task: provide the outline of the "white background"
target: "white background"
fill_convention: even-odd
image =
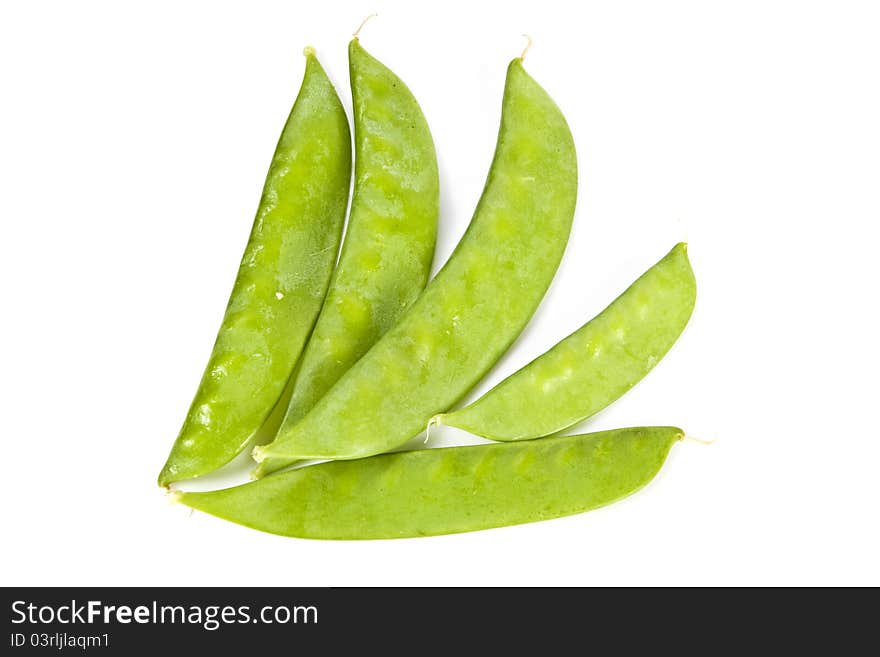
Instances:
[[[880,584],[878,509],[878,247],[880,208],[880,10],[872,2],[448,2],[284,2],[4,3],[0,12],[0,317],[3,534],[1,584],[186,585]],[[351,31],[372,10],[381,14],[362,31],[361,43],[405,79],[422,105],[434,135],[441,167],[442,221],[435,269],[446,259],[470,218],[493,152],[506,62],[522,50],[524,31],[535,38],[525,66],[563,108],[577,140],[581,185],[575,227],[558,277],[527,331],[475,393],[486,389],[583,323],[679,240],[687,239],[700,289],[692,324],[667,358],[632,393],[579,428],[583,431],[641,424],[675,424],[715,445],[679,444],[656,482],[624,502],[587,514],[543,523],[441,538],[367,542],[314,542],[265,535],[169,504],[155,482],[206,362],[245,243],[274,145],[302,78],[302,48],[311,43],[349,106],[346,46]],[[462,433],[444,430],[437,444],[475,441]]]

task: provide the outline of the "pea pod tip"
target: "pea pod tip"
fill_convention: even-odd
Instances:
[[[175,480],[172,474],[169,470],[168,465],[162,469],[162,470],[157,478],[157,483],[162,489],[170,490],[170,484]]]
[[[250,481],[255,481],[260,479],[270,473],[266,473],[265,463],[258,463],[257,466],[252,469],[249,474]]]
[[[303,55],[306,57],[312,57],[316,55],[315,47],[311,46],[306,46],[303,50]]]

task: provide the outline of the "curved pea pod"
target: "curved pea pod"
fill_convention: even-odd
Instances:
[[[402,314],[419,296],[428,280],[435,247],[439,209],[438,169],[432,137],[419,105],[405,84],[391,71],[365,51],[355,38],[349,45],[350,72],[354,113],[355,155],[355,180],[350,214],[341,254],[323,307],[303,356],[280,432],[292,428],[360,357],[399,320]],[[289,465],[290,460],[281,459],[260,464],[258,475]]]
[[[345,374],[299,423],[280,432],[274,442],[253,451],[258,462],[270,458],[304,459],[308,458],[353,459],[383,452],[400,445],[424,429],[430,417],[453,406],[479,380],[516,339],[536,309],[554,275],[568,239],[576,201],[577,177],[574,143],[564,117],[549,95],[527,74],[518,58],[508,68],[497,147],[484,190],[470,225],[449,260],[399,322]]]
[[[268,173],[253,227],[209,362],[178,437],[159,477],[160,485],[203,475],[227,463],[244,449],[276,405],[309,336],[324,299],[338,251],[345,214],[351,175],[351,146],[347,117],[335,91],[311,49],[306,49],[306,76],[282,133]]]
[[[539,521],[588,511],[626,497],[651,481],[662,466],[673,443],[683,437],[682,430],[672,427],[641,427],[523,442],[431,449],[385,454],[355,461],[330,462],[279,473],[242,486],[206,493],[177,493],[177,499],[188,506],[252,528],[284,536],[323,539],[378,539],[441,535]]]
[[[643,378],[669,350],[682,332],[692,313],[696,295],[696,283],[687,255],[686,244],[680,243],[635,282],[600,314],[545,353],[504,380],[475,402],[459,410],[436,416],[430,423],[453,426],[490,439],[502,441],[526,440],[549,435],[565,429],[596,413],[616,400]]]

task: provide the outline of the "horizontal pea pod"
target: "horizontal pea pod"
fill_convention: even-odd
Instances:
[[[351,148],[348,121],[338,96],[310,47],[306,52],[306,68],[302,86],[278,142],[267,177],[253,227],[210,359],[182,428],[159,478],[160,485],[202,475],[221,467],[243,450],[270,414],[282,394],[319,313],[335,263],[345,217],[351,174]]]
[[[290,537],[325,539],[374,539],[416,537],[456,533],[538,521],[584,512],[616,501],[647,485],[661,468],[673,443],[683,437],[682,430],[672,427],[640,427],[532,441],[430,449],[379,455],[362,460],[330,462],[280,473],[240,486],[212,492],[174,493],[179,501],[191,507],[258,530]]]
[[[468,229],[447,263],[398,323],[344,375],[299,423],[280,432],[273,443],[254,449],[255,459],[353,459],[380,453],[400,445],[424,429],[430,417],[451,407],[478,382],[514,341],[534,313],[554,275],[568,239],[576,201],[577,175],[574,143],[564,117],[549,95],[527,74],[518,58],[508,68],[497,147],[484,190]]]
[[[434,254],[439,210],[438,168],[432,137],[419,105],[405,84],[391,71],[364,50],[355,38],[348,46],[354,118],[355,152],[355,180],[349,220],[340,256],[327,297],[303,356],[280,432],[295,425],[336,382],[392,326],[421,293],[427,283]],[[263,461],[256,472],[258,476],[291,464],[289,459]]]
[[[568,428],[607,407],[642,379],[670,349],[685,327],[692,313],[696,296],[696,282],[688,259],[686,244],[680,242],[662,259],[646,272],[601,313],[548,351],[500,383],[475,402],[459,410],[436,416],[430,423],[453,426],[490,439],[502,441],[526,440],[549,435]]]

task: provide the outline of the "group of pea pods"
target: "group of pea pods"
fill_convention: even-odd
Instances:
[[[652,480],[683,431],[674,427],[636,427],[575,436],[554,435],[605,408],[644,377],[679,337],[692,312],[696,292],[685,244],[678,244],[596,317],[468,406],[451,411],[510,347],[535,312],[556,271],[568,239],[575,208],[577,172],[574,142],[564,117],[550,96],[526,73],[519,57],[508,66],[497,146],[482,196],[464,236],[439,273],[429,282],[439,215],[438,169],[431,134],[415,98],[399,78],[362,48],[356,36],[349,45],[355,147],[354,184],[347,229],[340,253],[351,175],[351,139],[345,109],[311,48],[307,48],[304,81],[277,145],[248,244],[213,351],[189,412],[158,480],[162,486],[215,471],[251,445],[278,403],[290,402],[273,441],[253,448],[257,481],[223,490],[173,493],[185,505],[247,526],[285,536],[334,539],[368,539],[438,535],[541,520],[590,510],[629,495]],[[433,425],[454,426],[498,443],[387,453]],[[291,469],[300,460],[330,461]]]

